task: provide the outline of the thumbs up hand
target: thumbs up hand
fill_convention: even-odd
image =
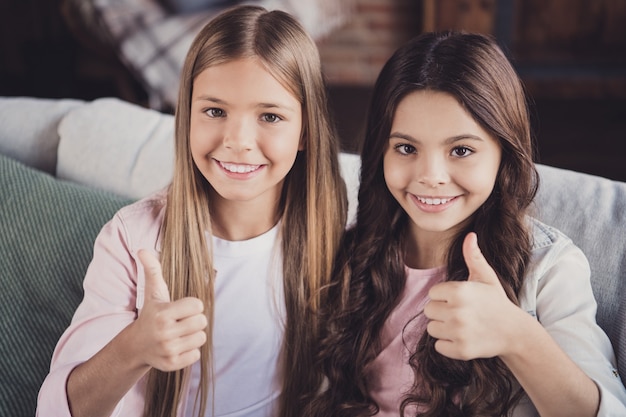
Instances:
[[[427,326],[428,333],[437,340],[434,347],[439,353],[454,359],[469,360],[477,358],[488,358],[504,354],[515,337],[513,332],[516,328],[515,320],[522,310],[509,300],[497,276],[480,251],[475,233],[468,233],[463,244],[463,255],[469,271],[468,281],[451,281],[434,285],[429,292],[430,301],[424,307],[424,314],[430,320]]]
[[[138,255],[145,271],[145,289],[144,304],[138,318],[132,325],[135,331],[136,352],[139,352],[143,363],[163,371],[171,371],[181,369],[192,364],[200,359],[200,348],[206,341],[206,334],[204,330],[207,325],[207,319],[202,301],[196,298],[190,297],[170,302],[170,294],[163,277],[160,263],[154,255],[145,250],[140,250]]]
[[[168,288],[163,277],[160,263],[154,254],[144,250],[140,250],[138,256],[144,268],[145,274],[145,294],[144,296],[145,302],[168,303],[170,302],[170,296]]]

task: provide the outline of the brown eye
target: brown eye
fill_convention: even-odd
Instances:
[[[262,119],[266,122],[271,123],[275,123],[281,120],[282,120],[278,115],[270,113],[267,113],[262,115]]]
[[[210,108],[204,112],[209,116],[213,118],[217,118],[224,117],[225,113],[222,109],[216,108]]]
[[[461,158],[466,157],[472,154],[473,152],[470,148],[462,146],[458,146],[460,147],[455,147],[452,151],[453,156]]]
[[[395,148],[400,154],[405,155],[416,153],[416,150],[414,146],[407,144],[399,144],[395,146]]]

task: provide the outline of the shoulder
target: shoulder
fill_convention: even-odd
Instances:
[[[556,228],[546,224],[532,217],[527,217],[527,223],[530,231],[531,239],[531,259],[534,264],[540,261],[545,261],[558,258],[563,255],[570,254],[576,257],[586,260],[586,258],[582,251],[572,240],[572,239]]]
[[[116,216],[124,219],[143,220],[149,220],[159,216],[162,211],[163,213],[167,200],[167,189],[165,188],[126,206],[121,208],[117,213]]]
[[[532,241],[530,263],[525,277],[526,285],[545,285],[547,280],[563,279],[569,281],[580,280],[586,282],[590,280],[590,268],[587,258],[583,252],[569,237],[559,230],[532,217],[527,218]]]
[[[525,277],[525,285],[533,287],[546,285],[550,281],[567,281],[571,284],[579,280],[585,284],[590,281],[590,267],[587,258],[583,252],[569,237],[559,230],[532,217],[527,218],[532,240],[530,262]]]
[[[533,252],[554,246],[566,245],[572,243],[571,239],[562,232],[554,227],[546,224],[533,217],[528,217],[526,219],[530,232],[532,240],[532,244],[531,249]]]
[[[114,234],[126,241],[129,250],[132,251],[140,247],[151,247],[156,249],[158,246],[158,242],[167,202],[167,190],[163,189],[155,193],[122,208],[117,212],[113,218],[103,229],[102,234]]]

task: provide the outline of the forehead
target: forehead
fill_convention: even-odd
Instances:
[[[271,98],[272,102],[276,101],[288,106],[300,102],[295,95],[269,72],[258,58],[240,58],[208,67],[199,73],[193,81],[192,100],[203,96],[218,97],[222,100],[231,101],[247,101],[264,102]]]
[[[392,131],[400,131],[420,139],[434,138],[443,139],[464,134],[470,134],[483,137],[491,136],[472,116],[453,95],[444,92],[429,90],[419,90],[410,93],[401,100],[396,109],[393,120]]]

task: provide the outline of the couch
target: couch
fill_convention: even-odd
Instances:
[[[73,311],[82,298],[82,279],[92,254],[92,244],[102,225],[121,207],[166,185],[172,174],[174,117],[112,98],[104,98],[89,102],[65,99],[56,100],[27,97],[0,97],[0,279],[1,283],[0,304],[0,416],[33,417],[39,386],[47,373],[52,352],[59,336],[70,321]],[[587,255],[591,264],[593,290],[598,302],[597,320],[612,340],[621,374],[626,374],[626,183],[538,164],[541,182],[534,209],[538,218],[564,231]],[[349,219],[354,219],[359,170],[358,156],[342,153],[341,168],[348,187],[350,203]]]

